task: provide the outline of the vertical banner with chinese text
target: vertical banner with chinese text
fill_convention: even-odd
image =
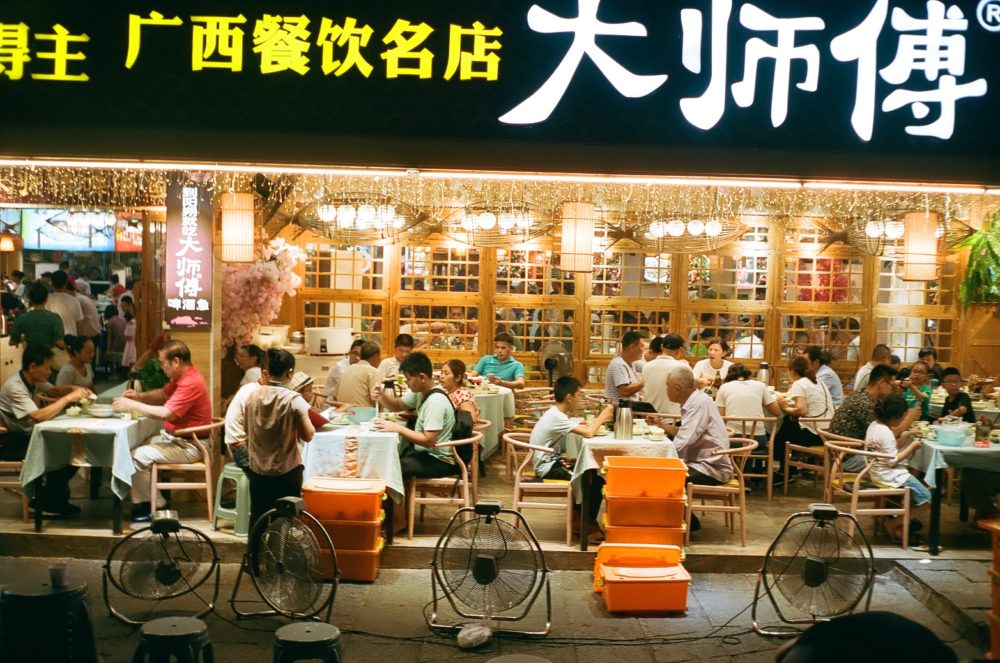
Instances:
[[[197,331],[210,329],[213,274],[212,194],[199,184],[181,176],[172,176],[168,184],[166,224],[165,306],[164,317],[171,329]]]

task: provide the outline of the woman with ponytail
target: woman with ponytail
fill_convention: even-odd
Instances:
[[[777,398],[778,405],[786,416],[776,436],[774,457],[777,462],[783,462],[786,443],[806,446],[821,446],[823,442],[815,422],[798,423],[800,418],[832,418],[835,410],[829,390],[823,383],[818,381],[807,360],[799,355],[789,363],[788,371],[793,382],[786,396]],[[776,481],[784,482],[784,477],[776,475]]]

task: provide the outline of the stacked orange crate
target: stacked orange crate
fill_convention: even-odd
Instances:
[[[990,639],[992,648],[986,657],[995,660],[1000,660],[1000,520],[982,520],[977,523],[979,527],[990,532],[992,536],[992,543],[994,558],[994,566],[988,571],[992,579],[992,610],[987,614],[991,633]]]
[[[685,531],[686,493],[685,489],[686,465],[679,458],[605,457],[603,470],[606,480],[604,492],[607,509],[604,519],[606,539],[609,543],[630,543],[683,546]]]
[[[348,478],[312,477],[302,487],[307,509],[321,524],[333,540],[341,580],[374,581],[377,576],[384,541],[380,535],[383,518],[382,501],[385,497],[385,483],[375,480]],[[332,560],[328,551],[323,551],[325,567],[329,576],[332,570]]]

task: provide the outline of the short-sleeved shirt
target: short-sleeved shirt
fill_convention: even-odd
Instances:
[[[924,385],[916,388],[924,394],[924,398],[921,402],[921,417],[925,419],[930,417],[929,409],[930,405],[930,399],[933,389],[930,385]],[[908,407],[913,408],[917,406],[917,399],[908,388],[903,390],[903,395]]]
[[[790,400],[795,397],[802,397],[806,400],[807,411],[806,418],[832,418],[835,412],[830,394],[823,382],[814,382],[804,377],[795,381],[791,386],[787,395]],[[818,435],[817,424],[810,422],[802,422],[801,427]]]
[[[299,448],[296,420],[308,416],[309,405],[300,394],[286,387],[268,383],[251,392],[244,407],[246,430],[251,470],[257,474],[272,476],[284,475],[303,464]]]
[[[644,383],[644,400],[652,405],[660,413],[669,414],[680,417],[680,405],[669,400],[666,390],[666,380],[667,374],[671,368],[682,363],[687,363],[666,355],[661,355],[650,361],[643,367],[642,376]]]
[[[57,341],[62,341],[66,333],[60,316],[50,311],[33,309],[16,317],[10,332],[11,338],[19,339],[23,333],[27,345],[37,345],[51,349]],[[74,328],[70,333],[76,333]]]
[[[48,302],[48,306],[49,310],[59,315],[62,319],[64,330],[66,334],[77,335],[77,323],[85,318],[80,304],[75,296],[64,292],[55,292],[49,295]]]
[[[871,373],[875,365],[869,362],[860,367],[855,377],[854,390],[856,392],[860,391],[866,388],[869,382]]]
[[[854,392],[845,398],[844,402],[835,412],[829,427],[830,432],[837,435],[849,437],[858,440],[863,440],[869,426],[875,419],[875,401],[866,390]]]
[[[961,419],[966,422],[972,423],[976,423],[976,417],[970,396],[966,393],[961,391],[956,394],[954,398],[947,397],[942,406],[941,413],[942,418],[962,406],[965,406],[966,410]]]
[[[176,418],[163,424],[167,433],[173,434],[175,430],[198,426],[210,425],[212,421],[211,401],[204,378],[195,366],[189,366],[177,380],[173,380],[166,385],[163,390],[168,399],[164,405]]]
[[[673,441],[678,455],[688,466],[721,482],[727,482],[732,476],[732,465],[729,457],[714,455],[720,450],[729,449],[729,436],[724,422],[713,400],[701,390],[694,390],[681,407],[682,418],[681,425]]]
[[[695,380],[705,377],[711,377],[714,381],[716,377],[724,381],[733,362],[724,359],[721,369],[716,369],[711,366],[711,360],[706,358],[697,362],[693,368],[693,372]]]
[[[395,355],[384,359],[378,364],[376,378],[379,383],[384,382],[387,378],[398,375],[399,369],[401,362],[395,358]]]
[[[618,355],[610,361],[606,374],[605,385],[605,395],[612,403],[617,404],[622,398],[618,392],[619,386],[632,384],[638,382],[638,377],[632,366],[619,355]]]
[[[900,487],[904,485],[911,475],[904,465],[898,465],[895,460],[876,458],[873,464],[870,474],[871,480],[878,484],[894,487]],[[865,437],[865,450],[888,454],[895,457],[898,452],[898,445],[894,434],[888,426],[878,421],[873,421],[868,427]]]
[[[823,364],[816,373],[817,380],[822,382],[827,388],[830,394],[835,408],[840,406],[844,400],[842,382],[836,372],[830,366]]]
[[[773,403],[776,399],[773,393],[762,383],[755,380],[734,380],[725,383],[719,388],[716,398],[716,403],[719,408],[725,408],[725,417],[760,418],[770,415],[764,411],[764,406]]]
[[[225,416],[225,443],[230,446],[239,442],[246,442],[247,438],[245,423],[245,406],[251,394],[261,387],[260,383],[254,382],[240,387],[230,400]]]
[[[555,406],[551,406],[541,417],[533,428],[530,438],[530,444],[552,449],[553,453],[545,454],[538,452],[534,452],[534,466],[536,477],[542,478],[551,471],[560,457],[565,451],[566,436],[578,425]]]
[[[324,388],[324,395],[328,398],[335,399],[341,378],[347,367],[351,365],[348,357],[345,357],[336,362],[330,367],[328,376]]]
[[[126,344],[125,333],[125,329],[127,324],[123,317],[117,315],[105,321],[105,325],[108,333],[109,345],[110,352],[123,352]]]
[[[474,369],[480,375],[486,376],[492,373],[501,380],[508,381],[512,381],[525,375],[525,370],[523,364],[512,357],[508,357],[506,361],[500,362],[495,355],[485,355],[479,360]]]
[[[438,392],[431,393],[427,398],[425,404],[423,395],[417,392],[411,392],[404,395],[402,399],[406,407],[417,409],[417,418],[415,425],[415,432],[439,431],[437,443],[447,442],[451,440],[455,421],[454,408],[449,398],[442,393]],[[414,445],[415,451],[428,453],[440,460],[450,464],[455,464],[450,448],[440,449],[431,449],[418,445]]]
[[[92,365],[85,363],[83,376],[73,367],[71,363],[67,362],[60,369],[57,375],[56,385],[60,385],[79,386],[88,388],[92,388],[94,384],[94,374]]]
[[[100,335],[101,331],[101,325],[100,316],[97,310],[96,304],[93,300],[86,296],[80,296],[75,298],[80,305],[83,316],[83,320],[84,324],[79,328],[80,335],[87,337],[95,337]]]
[[[258,382],[262,376],[262,369],[255,366],[247,369],[240,383],[241,387],[252,382]]]
[[[473,418],[478,421],[479,408],[471,391],[465,387],[461,387],[449,394],[449,396],[455,409],[460,409],[463,404],[468,403],[472,403],[475,414]]]
[[[33,398],[36,393],[45,393],[54,386],[47,382],[34,385],[29,384],[19,371],[7,379],[0,390],[0,419],[8,430],[17,433],[30,433],[34,427],[34,422],[29,415],[39,409]]]
[[[337,401],[363,406],[374,406],[374,401],[371,396],[371,389],[377,382],[377,369],[364,360],[362,360],[346,368],[340,380],[336,397]]]

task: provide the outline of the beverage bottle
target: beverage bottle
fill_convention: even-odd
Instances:
[[[762,383],[766,385],[770,384],[770,371],[769,366],[767,362],[761,362],[760,367],[757,374],[757,380]]]
[[[126,387],[127,390],[131,390],[137,393],[141,393],[143,390],[143,386],[138,373],[139,372],[134,372],[130,372]],[[132,409],[131,413],[132,419],[138,419],[140,415],[139,411]]]

